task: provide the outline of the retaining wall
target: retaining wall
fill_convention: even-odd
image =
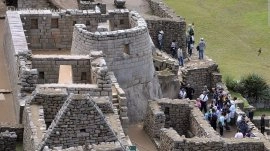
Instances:
[[[184,57],[186,57],[186,46],[187,48],[186,41],[186,21],[181,18],[174,19],[164,18],[159,18],[154,16],[146,17],[148,16],[145,17],[149,31],[149,33],[156,47],[158,48],[158,37],[157,37],[160,30],[163,30],[164,34],[163,35],[163,44],[164,42],[163,50],[169,54],[171,54],[170,50],[171,42],[174,40],[176,40],[177,47],[180,47],[183,51]]]
[[[191,66],[184,69],[185,68],[181,68],[182,76],[183,77],[182,84],[187,85],[185,84],[189,84],[195,89],[195,93],[193,99],[196,99],[201,94],[202,94],[204,86],[207,86],[208,89],[215,88],[217,83],[221,83],[221,75],[219,74],[214,74],[219,72],[218,65],[214,62],[211,60],[206,61],[201,65],[197,64],[191,65]]]

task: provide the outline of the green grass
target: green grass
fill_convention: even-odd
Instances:
[[[255,116],[261,116],[263,114],[267,115],[265,116],[270,116],[270,109],[257,109],[254,113]]]
[[[268,50],[270,45],[270,26],[268,23],[268,9],[267,0],[164,0],[167,5],[174,9],[176,13],[186,19],[187,24],[194,22],[195,24],[195,36],[197,43],[200,37],[204,37],[207,43],[206,55],[215,60],[218,64],[223,75],[229,75],[236,79],[240,79],[240,77],[249,73],[256,73],[263,76],[270,84],[270,51]],[[261,47],[263,52],[260,56],[257,56],[257,50]]]
[[[233,97],[237,97],[239,99],[244,101],[244,108],[250,107],[249,106],[249,105],[248,101],[244,98],[242,97],[240,93],[237,93],[233,91],[230,91],[231,96]]]

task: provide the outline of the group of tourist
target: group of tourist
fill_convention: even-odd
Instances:
[[[195,39],[194,34],[195,34],[194,29],[194,23],[190,24],[189,23],[186,35],[186,46],[187,44],[188,57],[190,57],[192,56],[195,43]],[[172,40],[172,41],[170,45],[170,52],[173,58],[177,58],[180,66],[184,66],[184,56],[183,51],[179,46],[178,48],[176,40]],[[197,46],[196,49],[197,50],[199,54],[199,58],[197,59],[204,59],[204,53],[206,46],[206,42],[205,44],[204,38],[200,38],[200,41]],[[157,37],[158,43],[158,47],[162,52],[164,49],[164,31],[162,30],[161,29],[158,33]]]
[[[222,137],[224,133],[224,129],[229,131],[232,128],[229,126],[233,126],[236,125],[238,130],[238,134],[237,132],[235,136],[237,138],[241,138],[240,132],[244,137],[251,137],[254,135],[251,133],[251,129],[247,124],[249,121],[245,114],[238,115],[237,120],[235,119],[236,107],[235,102],[237,99],[236,97],[232,98],[230,96],[222,87],[218,86],[216,88],[212,88],[211,91],[208,90],[206,85],[203,89],[203,93],[196,99],[196,103],[195,106],[196,106],[204,113],[204,117],[209,123],[213,128],[215,130],[219,129],[219,132]],[[182,87],[179,92],[179,99],[189,98],[192,101],[195,90],[189,84],[185,87]]]

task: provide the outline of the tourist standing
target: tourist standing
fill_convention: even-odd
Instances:
[[[264,136],[265,128],[265,115],[264,113],[261,117],[260,126],[261,124],[261,132]]]
[[[171,48],[170,51],[171,49],[171,54],[174,59],[176,55],[176,41],[174,39],[171,44]]]
[[[212,116],[210,120],[210,124],[213,128],[215,131],[217,127],[217,122],[218,116],[215,109],[212,109]]]
[[[199,55],[199,59],[204,59],[204,53],[206,46],[206,44],[203,38],[201,38],[199,43],[198,46]]]
[[[194,96],[195,90],[189,85],[191,84],[187,84],[186,90],[187,94],[187,99],[188,97],[191,101],[193,98],[193,94]]]
[[[207,92],[206,91],[202,91],[204,92],[200,95],[199,99],[200,97],[201,103],[201,110],[200,108],[201,112],[203,109],[205,114],[207,111],[207,103],[208,99]]]
[[[164,33],[161,29],[158,34],[158,39],[159,49],[162,50],[163,48],[163,39]]]
[[[218,124],[220,132],[220,136],[223,136],[223,128],[225,125],[225,113],[223,112],[219,118],[218,120]]]
[[[185,88],[181,88],[179,92],[178,98],[181,99],[185,99],[187,95]]]
[[[178,48],[177,53],[179,64],[179,66],[184,66],[183,53],[182,49],[180,48]]]

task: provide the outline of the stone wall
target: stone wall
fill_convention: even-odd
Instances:
[[[95,10],[95,6],[99,3],[95,2],[93,2],[81,0],[78,1],[78,6],[79,10]],[[100,3],[100,7],[99,5],[101,13],[104,14],[106,13],[106,4]]]
[[[194,151],[198,150],[207,151],[224,151],[224,149],[222,141],[220,139],[212,138],[192,138],[188,139],[184,137],[179,135],[175,130],[171,129],[165,129],[165,128],[161,130],[160,139],[160,146],[159,151],[172,150],[183,150]]]
[[[0,150],[3,151],[15,151],[16,149],[16,144],[17,136],[15,132],[4,131],[6,132],[1,132],[0,135]]]
[[[191,109],[191,108],[187,102],[187,100],[172,100],[164,98],[161,99],[157,101],[160,106],[162,111],[164,112],[165,116],[165,123],[164,127],[167,128],[173,127],[180,135],[186,135],[188,131],[188,127],[190,126],[190,121],[189,116]]]
[[[67,93],[80,94],[89,94],[93,97],[107,96],[111,97],[112,94],[113,93],[106,90],[103,90],[100,88],[95,84],[41,84],[43,85],[38,85],[37,88],[44,88],[42,89],[50,88],[55,89],[55,90],[64,88],[69,92]]]
[[[36,112],[32,112],[32,107],[30,104],[30,100],[28,100],[25,105],[24,111],[23,122],[24,127],[23,144],[23,149],[28,151],[37,150],[38,144],[40,143],[41,139],[46,131],[46,126],[44,118],[43,106],[37,105],[37,110]],[[36,123],[38,122],[39,124]]]
[[[52,50],[61,49],[70,49],[72,42],[72,36],[75,23],[76,24],[85,24],[87,30],[92,32],[96,32],[99,25],[99,23],[103,23],[108,21],[107,25],[111,31],[124,29],[129,28],[128,10],[122,11],[117,10],[113,11],[109,11],[108,14],[102,14],[93,10],[89,10],[85,11],[81,10],[62,10],[58,11],[48,10],[21,10],[20,13],[21,19],[24,25],[24,29],[26,30],[27,39],[28,43],[30,43],[29,47],[34,50],[37,49],[54,49]]]
[[[69,49],[71,48],[73,28],[74,24],[78,24],[81,23],[86,24],[88,30],[92,31],[96,31],[99,21],[102,19],[101,14],[94,11],[89,10],[84,12],[81,10],[61,10],[60,12],[48,10],[21,10],[20,13],[21,19],[24,25],[24,30],[26,30],[26,34],[28,37],[26,42],[30,43],[29,47],[32,49]]]
[[[89,96],[85,95],[70,95],[70,96],[61,108],[45,134],[44,138],[39,146],[39,150],[45,147],[43,146],[48,146],[49,148],[56,147],[61,144],[63,148],[67,148],[72,147],[83,145],[86,143],[93,144],[98,144],[102,142],[113,142],[117,140],[117,139],[114,133],[107,123],[105,122],[103,113],[99,109]],[[68,123],[65,121],[69,121]]]
[[[71,51],[72,54],[87,54],[102,50],[105,56],[106,63],[109,71],[113,71],[120,85],[124,90],[128,99],[127,102],[129,110],[128,111],[128,116],[130,120],[135,122],[144,118],[146,111],[147,99],[157,97],[158,99],[161,95],[157,78],[154,74],[154,70],[152,58],[152,49],[151,40],[149,36],[147,27],[145,21],[135,12],[130,12],[130,20],[131,28],[129,29],[115,31],[105,32],[95,32],[95,33],[87,31],[85,25],[75,25],[74,30],[72,46]],[[127,10],[121,10],[124,14],[128,12]],[[114,11],[114,13],[122,13],[120,12]],[[113,14],[113,11],[108,13]]]
[[[151,139],[155,139],[160,137],[160,131],[163,127],[164,128],[166,118],[164,113],[160,108],[160,106],[156,103],[158,102],[150,101],[147,109],[147,113],[144,122],[144,128],[145,132],[149,135]]]
[[[179,82],[177,74],[174,73],[170,70],[167,69],[162,71],[157,71],[157,73],[159,81],[163,96],[165,98],[177,99],[180,87],[180,82]]]
[[[153,61],[156,72],[158,76],[159,81],[162,92],[164,98],[169,98],[173,99],[178,98],[178,93],[180,88],[180,84],[178,75],[179,65],[178,61],[169,57],[166,53],[161,53],[158,51],[155,52],[153,56]]]
[[[122,89],[117,81],[117,80],[113,72],[109,72],[110,78],[112,82],[112,102],[116,107],[119,111],[121,123],[123,129],[125,133],[126,134],[127,134],[129,122],[129,119],[127,113],[128,113],[127,100],[124,90]]]
[[[218,138],[219,136],[207,122],[203,119],[203,115],[198,108],[194,106],[195,102],[186,100],[182,100],[176,99],[174,100],[163,98],[150,102],[149,103],[148,108],[146,116],[144,123],[144,128],[146,132],[152,139],[159,138],[160,133],[160,129],[165,128],[172,128],[177,131],[178,135],[183,135],[187,137],[192,137],[196,136],[197,137]]]
[[[33,104],[35,104],[42,105],[44,109],[44,119],[47,126],[49,126],[55,117],[57,113],[60,109],[66,100],[68,95],[66,89],[60,89],[60,88],[56,90],[57,89],[45,88],[47,89],[37,88],[33,93],[33,98],[30,103]]]
[[[59,73],[59,69],[60,65],[71,65],[72,67],[72,75],[73,83],[91,83],[91,72],[90,57],[88,56],[78,56],[72,55],[74,56],[60,55],[32,55],[32,68],[37,69],[40,75],[41,71],[43,74],[43,77],[39,76],[38,80],[38,84],[51,83],[58,83]],[[85,79],[82,79],[82,74],[85,73]]]
[[[118,80],[119,83],[123,88],[130,87],[133,85],[151,80],[153,76],[154,72],[152,60],[151,46],[149,44],[149,38],[146,25],[142,18],[138,18],[142,20],[141,24],[138,27],[116,32],[105,32],[95,33],[89,32],[85,29],[85,25],[75,25],[73,37],[73,41],[71,51],[72,54],[88,54],[92,51],[102,50],[106,57],[105,59],[109,70],[113,71]],[[124,51],[128,48],[127,52]],[[146,73],[144,71],[150,71]]]
[[[198,108],[193,105],[193,109],[191,110],[191,114],[189,114],[189,118],[190,124],[189,122],[190,126],[189,129],[192,135],[194,136],[204,138],[202,137],[210,138],[214,139],[214,138],[218,139],[219,138],[219,134],[215,131],[214,130],[208,122],[203,118],[203,114],[201,112]]]
[[[56,147],[53,149],[51,149],[47,146],[44,147],[43,151],[94,151],[92,150],[97,151],[97,150],[108,151],[124,151],[121,146],[120,143],[116,142],[108,142],[100,144],[86,145],[75,147],[71,147],[64,149],[61,148],[63,147]]]
[[[159,30],[163,30],[164,34],[163,39],[165,53],[166,52],[170,54],[171,54],[170,49],[171,42],[176,39],[177,47],[180,47],[183,51],[183,52],[186,57],[186,46],[187,48],[186,41],[186,24],[185,20],[181,19],[182,18],[174,19],[163,18],[153,17],[155,16],[147,17],[148,16],[145,17],[149,31],[149,33],[156,47],[158,48],[158,38],[157,38]]]
[[[265,147],[263,142],[259,140],[253,139],[225,139],[226,145],[226,151],[236,151],[234,150],[241,151],[265,151]]]
[[[175,18],[176,16],[176,15],[168,6],[164,4],[162,0],[147,0],[147,2],[148,2],[153,15],[158,16],[162,18]]]
[[[0,123],[0,132],[4,132],[7,131],[11,132],[15,132],[17,136],[17,140],[18,142],[22,142],[23,140],[23,133],[24,129],[22,124],[6,123]]]
[[[13,99],[15,102],[15,109],[16,113],[17,121],[21,123],[21,119],[18,117],[21,117],[20,113],[22,112],[20,106],[24,106],[24,100],[19,96],[25,96],[25,93],[28,93],[34,90],[36,84],[37,76],[37,72],[35,69],[31,69],[31,63],[29,60],[30,56],[30,52],[28,49],[27,43],[24,32],[23,26],[18,12],[8,11],[6,12],[5,29],[4,48],[5,52],[5,56],[8,61],[8,70],[10,77],[11,81],[10,81],[13,94]]]
[[[224,139],[218,138],[220,139],[210,138],[193,138],[189,139],[184,137],[179,136],[175,130],[171,129],[162,129],[161,132],[161,141],[159,150],[161,151],[168,150],[186,150],[193,151],[197,150],[214,151],[218,151],[216,150],[223,151],[235,151],[233,150],[242,151],[262,151],[269,150],[265,148],[264,143],[260,140],[246,138],[244,139]]]
[[[195,93],[193,99],[196,99],[203,91],[204,86],[206,85],[208,89],[210,89],[216,87],[216,84],[221,82],[223,81],[214,80],[213,82],[213,79],[217,79],[221,80],[221,75],[219,74],[213,74],[219,71],[218,66],[216,63],[211,60],[206,60],[205,58],[206,61],[201,64],[195,64],[191,65],[186,68],[181,68],[182,76],[183,77],[182,84],[189,84],[195,89]],[[213,77],[214,75],[218,77],[215,78]]]

